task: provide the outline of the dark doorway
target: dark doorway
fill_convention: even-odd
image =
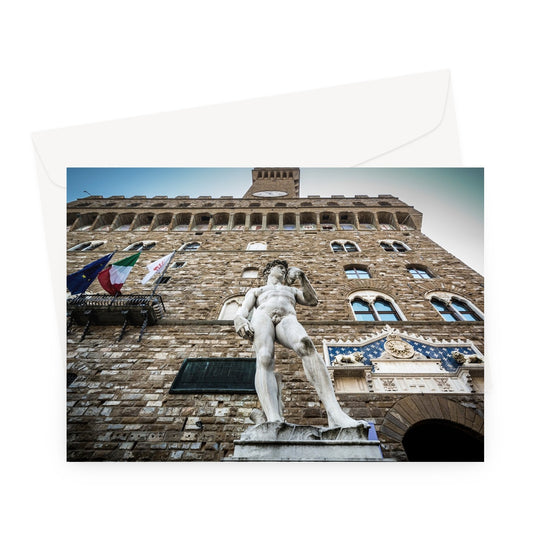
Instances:
[[[484,451],[483,436],[464,426],[445,420],[432,419],[421,421],[414,425],[405,433],[402,443],[409,461],[484,461]]]

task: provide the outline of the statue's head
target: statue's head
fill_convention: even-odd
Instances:
[[[265,267],[263,271],[263,277],[266,281],[267,280],[271,270],[273,267],[278,265],[283,267],[285,270],[284,282],[286,279],[286,277],[288,269],[288,263],[284,260],[277,259],[268,263]]]

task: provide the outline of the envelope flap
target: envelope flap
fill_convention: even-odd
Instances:
[[[437,128],[443,119],[449,94],[450,75],[447,70],[304,92],[93,124],[35,133],[33,137],[36,150],[50,179],[58,185],[66,186],[65,167],[77,166],[206,166],[206,153],[215,166],[354,166],[406,145],[430,133]]]

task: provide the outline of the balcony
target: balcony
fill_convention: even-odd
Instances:
[[[140,341],[146,327],[157,323],[165,315],[165,308],[161,296],[157,295],[150,296],[146,295],[124,295],[120,296],[102,295],[88,295],[83,294],[67,299],[67,310],[68,324],[67,333],[69,333],[73,324],[85,327],[84,331],[80,340],[84,339],[88,332],[91,325],[103,326],[122,325],[122,330],[118,340],[121,340],[128,325],[141,326]]]

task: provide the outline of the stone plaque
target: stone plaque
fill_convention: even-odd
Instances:
[[[252,358],[187,358],[183,363],[170,388],[170,394],[187,393],[210,393],[215,392],[238,393],[255,393],[254,379],[255,375],[256,361]]]

